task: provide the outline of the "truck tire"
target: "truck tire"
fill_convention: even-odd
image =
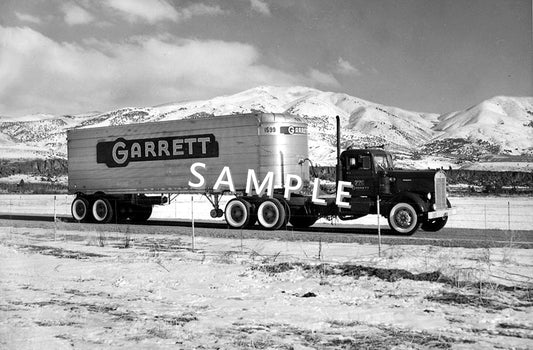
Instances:
[[[90,206],[89,202],[86,198],[80,197],[76,197],[72,203],[71,206],[71,212],[74,219],[79,222],[86,222],[91,220],[92,216],[90,212]]]
[[[116,211],[117,209],[116,217],[118,222],[128,222],[139,223],[147,221],[150,217],[152,213],[152,206],[145,206],[135,205],[127,203],[117,203]]]
[[[389,214],[388,219],[389,225],[391,229],[395,232],[399,234],[406,235],[410,235],[414,234],[420,225],[420,221],[417,213],[415,209],[412,205],[408,203],[400,202],[393,206]]]
[[[423,222],[421,226],[422,230],[429,232],[436,232],[440,230],[446,225],[448,218],[447,216],[445,217],[433,219],[428,219],[427,221]]]
[[[109,200],[105,198],[97,198],[94,202],[92,206],[92,214],[96,222],[101,223],[107,223],[111,221],[113,217],[113,209],[111,204]]]
[[[244,228],[250,225],[252,214],[252,209],[251,204],[244,200],[240,198],[234,198],[228,202],[225,208],[225,218],[228,225],[233,228],[239,229]]]
[[[307,228],[313,225],[318,219],[318,217],[311,215],[292,215],[290,219],[290,223],[296,228]]]
[[[134,206],[133,210],[132,221],[137,222],[146,222],[150,217],[152,213],[153,207],[151,206]]]
[[[276,198],[270,198],[263,201],[259,206],[257,212],[257,217],[258,221],[263,228],[268,229],[274,230],[278,229],[283,226],[286,222],[286,213],[284,205]]]

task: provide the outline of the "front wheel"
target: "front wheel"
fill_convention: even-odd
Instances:
[[[428,219],[427,221],[423,222],[421,226],[422,230],[429,232],[436,232],[442,229],[446,224],[448,220],[448,216],[434,219]]]
[[[391,210],[388,217],[389,226],[390,226],[392,230],[399,234],[406,235],[410,235],[414,234],[420,225],[420,221],[417,213],[414,207],[410,203],[402,203],[402,202],[395,205]]]

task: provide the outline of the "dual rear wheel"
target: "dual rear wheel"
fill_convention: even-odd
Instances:
[[[117,201],[112,201],[104,197],[94,197],[96,198],[78,196],[73,200],[71,207],[71,211],[73,218],[77,221],[84,222],[108,223],[114,220],[123,221],[142,222],[148,220],[152,213],[152,206],[143,206],[126,203],[121,203]]]
[[[225,210],[225,215],[226,221],[231,228],[242,229],[254,225],[256,221],[265,229],[275,230],[287,224],[290,214],[290,208],[285,202],[274,198],[269,198],[261,201],[253,205],[245,199],[241,198],[234,198],[227,203]]]

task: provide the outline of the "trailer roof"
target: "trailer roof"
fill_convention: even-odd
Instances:
[[[210,117],[188,118],[160,121],[155,121],[139,123],[135,123],[115,125],[99,126],[95,127],[89,126],[80,127],[67,130],[67,134],[68,134],[78,131],[84,131],[89,129],[118,128],[122,127],[125,125],[138,125],[136,126],[150,125],[156,123],[166,123],[170,124],[181,123],[189,123],[197,121],[200,123],[205,123],[209,122],[214,123],[222,123],[226,120],[232,118],[242,118],[245,120],[250,121],[255,120],[258,125],[265,123],[300,123],[307,124],[303,117],[296,115],[281,113],[247,113],[245,114],[238,114],[215,116]]]

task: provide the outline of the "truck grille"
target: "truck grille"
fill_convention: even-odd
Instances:
[[[438,210],[445,209],[447,208],[446,197],[446,176],[444,172],[439,171],[435,174],[434,178],[435,188],[435,199],[436,209]]]

